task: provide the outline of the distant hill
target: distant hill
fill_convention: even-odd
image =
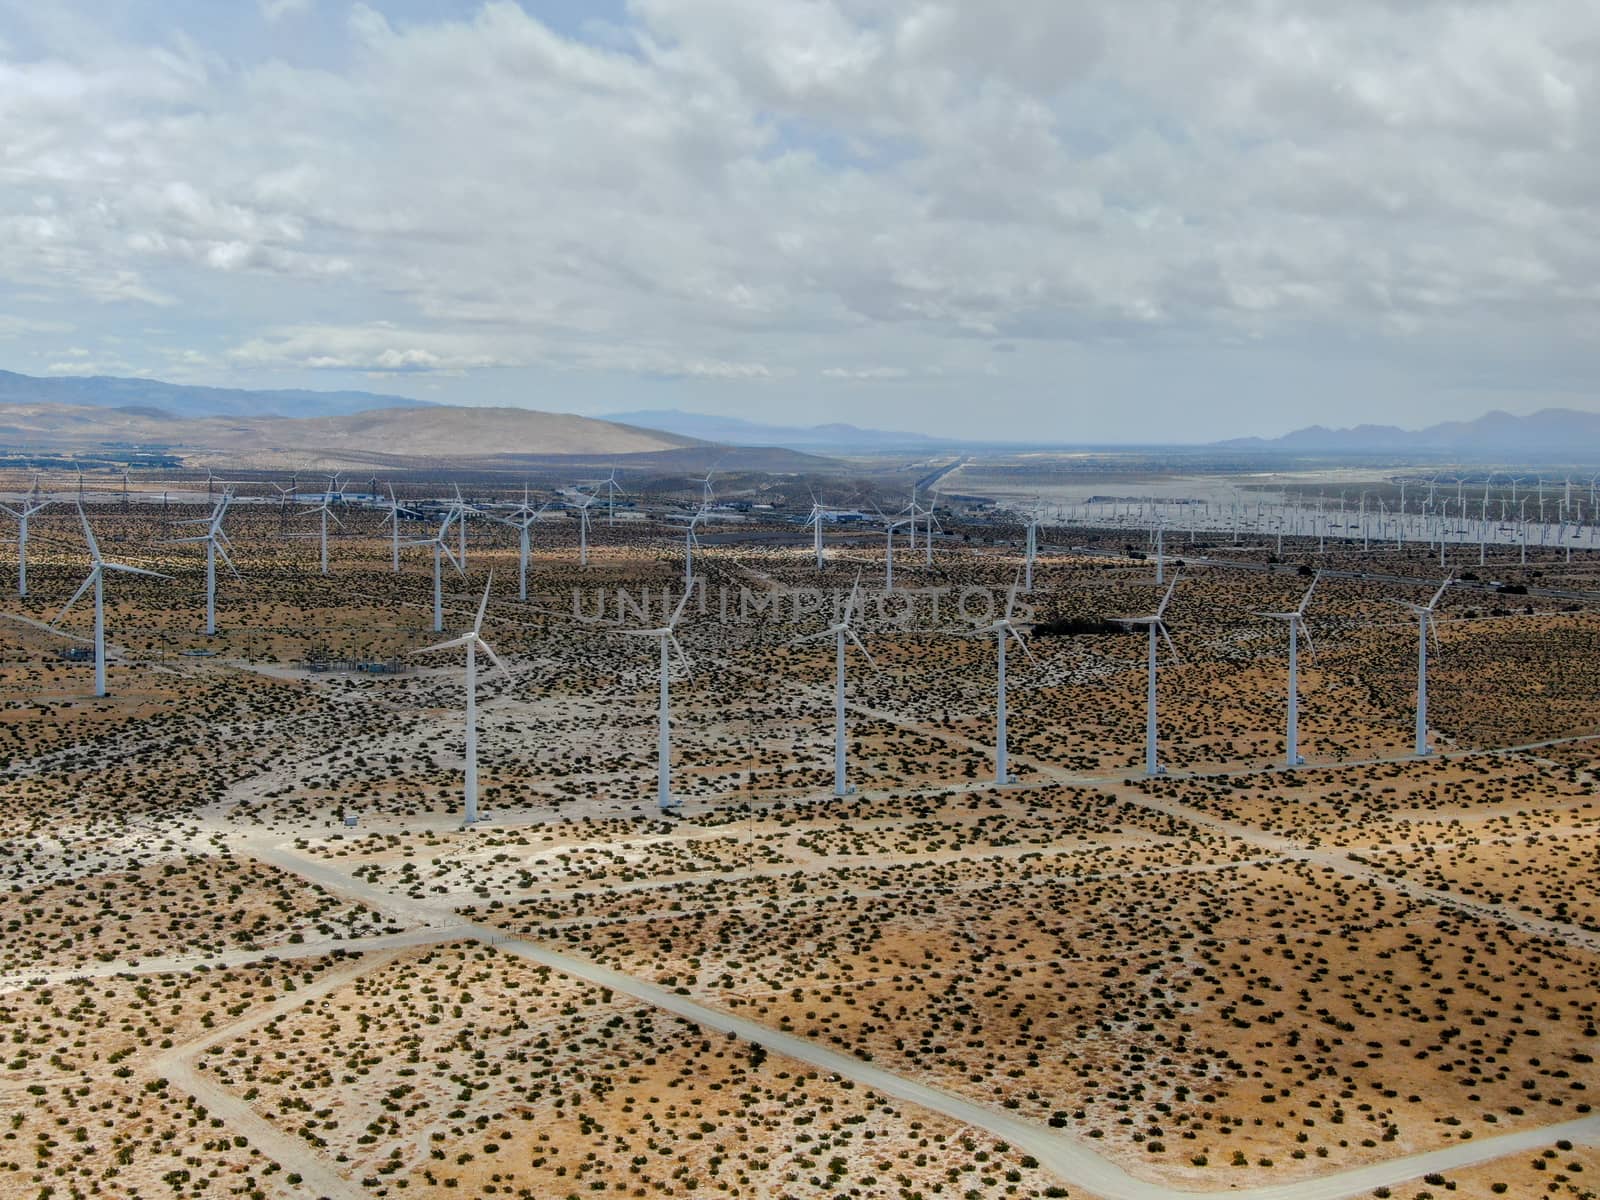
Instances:
[[[867,449],[924,448],[957,444],[947,440],[914,433],[874,430],[838,423],[804,427],[771,425],[735,418],[670,409],[636,411],[608,414],[604,419],[729,445],[848,450]]]
[[[400,396],[354,391],[318,391],[301,389],[253,390],[182,385],[151,379],[102,376],[37,377],[0,370],[0,403],[61,404],[107,408],[152,408],[180,418],[280,416],[294,418],[342,415],[376,409],[435,407],[431,403]]]
[[[196,465],[230,465],[268,469],[304,467],[330,469],[369,466],[409,467],[489,462],[511,458],[633,456],[685,450],[706,451],[713,449],[694,439],[584,417],[516,408],[437,406],[383,409],[315,418],[215,417],[185,420],[139,405],[110,409],[57,404],[0,404],[0,445],[14,450],[101,451],[109,447],[159,449],[176,454]]]
[[[1442,422],[1417,431],[1382,425],[1362,425],[1338,430],[1316,425],[1273,439],[1237,438],[1215,444],[1225,449],[1319,453],[1446,454],[1464,457],[1500,459],[1529,455],[1587,461],[1600,457],[1600,413],[1552,407],[1522,417],[1497,410],[1472,420]]]

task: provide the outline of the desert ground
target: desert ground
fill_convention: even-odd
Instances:
[[[0,787],[0,1037],[0,1196],[358,1196],[1106,1197],[1595,1196],[1600,1117],[1591,1111],[1600,969],[1600,813],[1595,810],[1600,557],[1491,548],[1485,567],[1461,556],[1429,637],[1429,756],[1413,755],[1418,619],[1392,600],[1424,603],[1442,581],[1436,551],[1178,542],[1156,570],[1123,530],[1042,530],[1031,590],[1020,587],[1022,529],[1003,516],[948,510],[932,547],[897,536],[889,591],[882,528],[829,528],[819,570],[803,505],[720,512],[699,546],[670,664],[672,811],[656,807],[658,642],[622,632],[662,626],[684,595],[687,494],[591,523],[581,564],[578,520],[559,514],[532,522],[524,602],[516,529],[470,515],[464,569],[442,566],[443,632],[434,633],[432,549],[395,543],[379,505],[339,504],[324,577],[315,518],[265,497],[243,499],[224,516],[234,573],[218,571],[216,634],[205,635],[205,548],[176,541],[211,511],[202,485],[177,499],[88,493],[83,506],[105,559],[161,574],[105,574],[109,695],[93,697],[91,663],[61,656],[92,637],[92,596],[58,616],[91,567],[71,490],[32,520],[26,598],[15,595],[16,542],[0,550]],[[471,629],[487,588],[481,633],[505,669],[477,660],[476,781],[485,820],[467,827],[464,652],[417,653]],[[1107,623],[1152,612],[1176,576],[1157,672],[1160,775],[1145,775],[1146,638]],[[846,657],[849,795],[833,795],[835,639],[825,635],[859,585]],[[1299,764],[1286,765],[1287,628],[1260,613],[1292,610],[1320,571],[1299,656]],[[996,632],[1015,588],[1006,698],[1011,782],[995,783]],[[404,542],[435,536],[431,513],[402,523]],[[479,503],[504,516],[521,489]]]

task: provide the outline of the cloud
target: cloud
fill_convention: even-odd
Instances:
[[[1255,347],[1327,380],[1359,356],[1387,363],[1385,390],[1352,393],[1356,417],[1461,401],[1437,387],[1442,362],[1481,368],[1595,361],[1600,269],[1600,9],[1547,0],[1507,8],[1468,0],[1091,4],[1017,0],[1001,13],[951,0],[636,0],[600,41],[565,34],[511,2],[488,2],[462,16],[391,17],[379,3],[338,10],[300,0],[262,0],[265,20],[317,31],[315,55],[276,43],[252,53],[198,25],[162,44],[132,35],[49,39],[46,54],[0,47],[0,123],[17,132],[0,153],[0,286],[42,297],[17,316],[117,330],[157,305],[181,347],[214,339],[210,360],[240,383],[265,373],[538,371],[663,379],[714,389],[905,379],[934,383],[950,420],[980,428],[969,397],[979,387],[1020,420],[1058,410],[1059,380],[1125,389],[1190,420],[1157,368],[1185,381],[1227,366],[1217,347]],[[1239,399],[1287,416],[1310,405],[1241,367]],[[828,416],[863,419],[844,398]]]
[[[289,16],[305,14],[311,8],[312,0],[258,0],[262,15],[270,23],[275,23]]]

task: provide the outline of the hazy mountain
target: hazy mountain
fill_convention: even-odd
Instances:
[[[955,444],[948,440],[913,433],[864,429],[848,424],[833,423],[807,427],[770,425],[736,418],[667,409],[635,411],[609,414],[604,419],[729,445],[770,446],[839,449],[881,449],[926,447]]]
[[[295,418],[341,415],[375,409],[435,407],[431,403],[400,396],[353,391],[317,391],[301,389],[251,390],[181,385],[152,379],[99,376],[36,377],[0,370],[0,403],[61,404],[111,408],[143,407],[157,409],[177,417],[196,418],[223,416],[263,417],[272,415]]]
[[[1600,414],[1570,409],[1545,409],[1522,417],[1495,410],[1473,420],[1444,422],[1416,431],[1381,425],[1363,425],[1341,429],[1313,426],[1273,439],[1239,438],[1217,443],[1219,447],[1242,450],[1401,454],[1434,453],[1503,459],[1521,454],[1590,459],[1600,453]]]
[[[183,419],[141,405],[107,408],[53,404],[0,404],[0,446],[16,450],[97,451],[112,447],[165,450],[200,465],[219,464],[267,468],[304,466],[337,470],[357,465],[411,466],[568,456],[628,456],[710,448],[693,439],[584,417],[515,408],[437,406],[381,409],[335,416],[296,419],[268,416]]]

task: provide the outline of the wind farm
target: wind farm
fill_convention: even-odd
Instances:
[[[1186,503],[1150,474],[1151,498],[1057,504],[1044,477],[982,495],[962,482],[991,469],[978,457],[917,492],[894,460],[792,480],[732,466],[667,469],[617,464],[495,479],[395,473],[374,488],[234,470],[187,480],[93,471],[0,478],[9,510],[31,512],[29,586],[7,612],[4,874],[14,929],[0,969],[0,1013],[71,1054],[21,1042],[12,1065],[18,1147],[0,1167],[0,1190],[23,1192],[119,1155],[118,1194],[160,1195],[226,1186],[279,1194],[560,1194],[598,1184],[670,1195],[939,1194],[1070,1196],[1525,1194],[1590,1164],[1598,1123],[1588,1107],[1600,914],[1591,762],[1598,686],[1584,663],[1600,628],[1600,550],[1535,534],[1448,548],[1349,520],[1263,520],[1239,479],[1213,474]],[[1417,528],[1447,487],[1400,472],[1370,484],[1367,511]],[[1314,514],[1302,487],[1260,502]]]

